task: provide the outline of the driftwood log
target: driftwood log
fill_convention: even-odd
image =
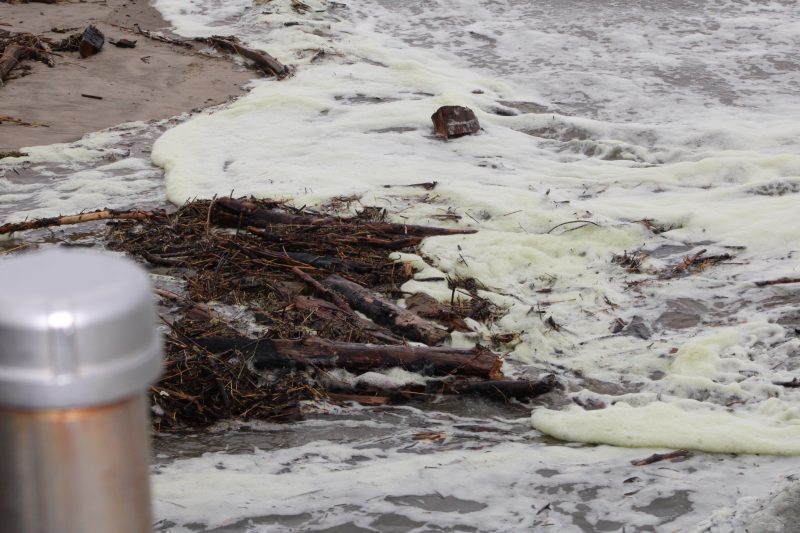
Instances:
[[[279,79],[286,78],[290,73],[290,69],[266,52],[256,50],[242,45],[237,38],[233,37],[213,36],[208,38],[198,38],[197,40],[203,42],[221,50],[233,53],[253,61],[258,68],[265,73],[274,75]]]
[[[511,399],[524,400],[537,397],[541,395],[552,391],[559,386],[554,375],[550,374],[538,380],[496,380],[456,383],[449,387],[449,391],[459,394],[475,394],[492,397],[500,400],[507,401]]]
[[[0,235],[29,230],[38,229],[55,226],[67,225],[100,220],[147,220],[157,217],[163,216],[163,213],[158,211],[145,211],[135,210],[121,211],[107,209],[75,215],[45,218],[22,222],[15,223],[11,223],[0,226]]]
[[[7,79],[11,70],[17,66],[20,62],[28,57],[29,53],[26,48],[16,44],[9,44],[5,49],[0,59],[0,82],[5,82]]]
[[[442,394],[475,395],[506,403],[512,400],[527,401],[562,387],[553,375],[547,375],[540,379],[534,380],[492,380],[482,381],[471,378],[461,378],[455,381],[446,380],[429,382],[427,386],[411,385],[383,388],[380,383],[368,384],[360,383],[356,385],[336,380],[326,379],[324,385],[329,395],[334,393],[346,397],[348,401],[354,401],[370,405],[360,399],[364,394],[369,394],[366,398],[382,399],[380,404],[400,402],[426,397],[435,398]]]
[[[373,340],[385,344],[400,345],[405,343],[404,339],[394,334],[390,331],[370,321],[364,319],[348,308],[342,308],[330,302],[306,296],[299,295],[295,297],[294,306],[299,310],[306,311],[326,320],[328,322],[339,320],[349,322],[361,332]]]
[[[316,226],[321,225],[334,226],[353,220],[322,216],[295,214],[260,206],[249,200],[237,199],[225,197],[216,200],[212,207],[211,217],[214,222],[222,226],[244,228],[252,227],[257,228],[268,228],[274,225]],[[369,222],[359,221],[360,227],[378,234],[398,235],[406,237],[415,235],[420,237],[467,234],[477,233],[475,230],[440,228],[436,227],[379,222]],[[275,203],[276,207],[281,204]]]
[[[399,367],[426,375],[451,375],[472,376],[487,379],[502,379],[502,360],[488,350],[480,347],[466,350],[441,347],[436,348],[363,344],[332,341],[314,337],[298,340],[281,339],[257,340],[241,337],[205,337],[191,341],[214,353],[218,354],[236,350],[251,357],[256,369],[287,368],[343,368],[350,371],[361,372],[385,368]]]
[[[361,312],[375,322],[387,327],[396,333],[412,341],[425,343],[430,346],[438,345],[449,339],[449,333],[438,325],[392,303],[383,300],[371,291],[355,283],[335,275],[331,275],[322,282],[323,286],[339,293],[347,301],[351,308]]]

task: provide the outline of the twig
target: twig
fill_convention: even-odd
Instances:
[[[782,284],[787,284],[800,283],[800,278],[793,278],[784,277],[776,279],[761,281],[754,282],[756,286],[761,287]]]
[[[675,451],[662,454],[654,454],[645,458],[631,461],[632,466],[643,466],[665,460],[680,458],[686,458],[692,455],[690,451],[686,449],[680,449]]]
[[[549,234],[556,229],[562,226],[575,223],[582,223],[588,225],[593,225],[601,228],[601,225],[597,223],[591,221],[585,220],[573,220],[564,222],[553,227],[545,233]]]

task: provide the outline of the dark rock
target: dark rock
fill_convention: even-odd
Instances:
[[[441,106],[431,117],[433,122],[436,135],[445,139],[453,138],[476,133],[481,129],[477,118],[472,110],[466,107],[460,106]]]
[[[79,51],[82,58],[85,58],[96,54],[101,50],[105,40],[104,34],[93,25],[89,25],[84,30],[79,47]]]

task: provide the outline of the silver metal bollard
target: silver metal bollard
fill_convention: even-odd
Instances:
[[[162,347],[155,325],[150,283],[145,271],[129,261],[102,253],[54,250],[19,256],[0,262],[0,533],[141,533],[153,531],[149,487],[149,421],[145,392],[161,371]]]

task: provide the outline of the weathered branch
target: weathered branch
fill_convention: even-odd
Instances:
[[[313,313],[318,317],[329,321],[334,320],[347,321],[368,337],[377,342],[396,345],[405,343],[404,339],[394,334],[390,331],[374,323],[364,319],[347,307],[343,309],[336,305],[319,299],[299,295],[295,297],[294,304],[298,310],[307,311]]]
[[[244,46],[234,37],[213,36],[208,38],[201,38],[195,39],[220,49],[239,55],[252,61],[265,73],[274,75],[279,79],[286,78],[290,73],[290,69],[266,52],[260,51]]]
[[[800,278],[795,278],[783,277],[778,279],[759,281],[755,282],[755,286],[761,287],[782,284],[789,284],[800,283]]]
[[[28,49],[19,45],[12,43],[6,47],[0,59],[0,82],[5,82],[7,79],[10,72],[14,68],[23,60],[30,56]]]
[[[633,466],[644,466],[665,460],[690,457],[692,455],[690,451],[686,449],[680,449],[675,451],[661,454],[657,453],[642,459],[630,461]]]
[[[424,319],[415,314],[392,303],[382,300],[375,294],[364,287],[335,275],[323,280],[322,285],[341,294],[352,308],[363,313],[375,322],[384,326],[412,341],[422,342],[431,346],[440,344],[449,338],[449,333],[434,323]]]
[[[68,225],[101,220],[147,220],[164,215],[157,211],[141,211],[137,210],[121,211],[107,209],[75,215],[45,218],[22,222],[15,223],[11,223],[0,226],[0,234],[5,234],[48,227]]]

